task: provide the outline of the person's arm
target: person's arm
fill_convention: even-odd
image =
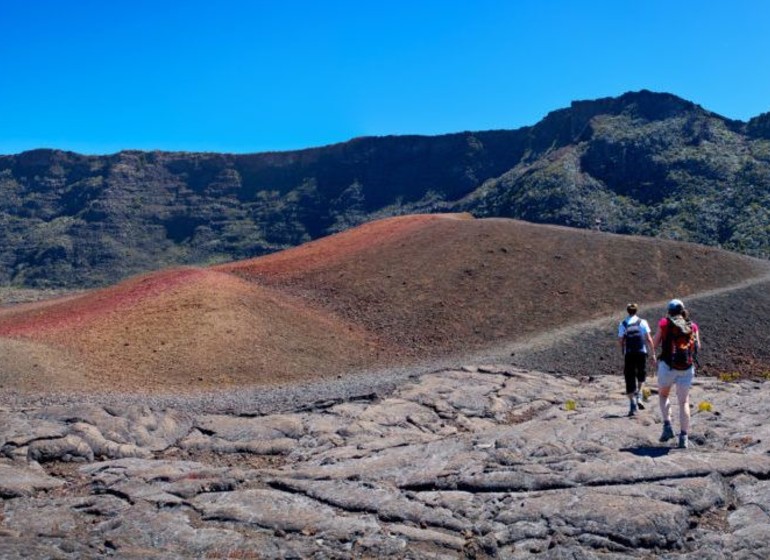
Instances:
[[[621,322],[618,327],[618,345],[621,351],[621,355],[625,355],[625,322]]]
[[[649,346],[649,353],[653,361],[657,360],[655,352],[655,346],[654,341],[652,337],[648,331],[647,334],[647,342]]]
[[[700,341],[699,328],[694,324],[693,331],[694,346],[693,351],[693,360],[696,366],[700,367],[700,363],[698,357],[700,349]]]
[[[654,338],[653,337],[652,347],[653,353],[655,353],[661,342],[661,332],[660,327],[656,332]]]

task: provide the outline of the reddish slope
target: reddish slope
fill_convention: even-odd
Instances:
[[[93,391],[108,389],[151,391],[159,389],[182,390],[253,384],[271,384],[333,374],[350,368],[363,367],[374,361],[377,349],[372,339],[362,332],[285,296],[227,274],[201,269],[175,269],[138,278],[79,297],[11,308],[0,313],[0,336],[13,339],[13,355],[17,361],[25,354],[30,358],[10,369],[20,373],[32,358],[44,371],[33,385],[68,388],[77,380],[76,387]]]
[[[654,301],[732,284],[766,272],[768,263],[703,246],[525,223],[507,219],[453,220],[435,216],[411,216],[379,222],[264,259],[224,265],[218,268],[301,296],[328,309],[399,347],[404,355],[427,355],[478,349],[496,341],[514,340],[556,327],[622,311],[628,301]],[[306,259],[307,255],[331,255],[327,260]],[[355,247],[355,252],[338,252],[341,247]]]
[[[425,214],[389,218],[367,223],[355,228],[290,249],[259,258],[218,265],[215,269],[234,273],[246,277],[267,276],[286,279],[305,276],[309,273],[319,270],[327,270],[359,258],[370,259],[372,250],[377,251],[379,247],[405,246],[411,242],[411,236],[427,226],[439,222],[474,219],[470,214]]]
[[[398,217],[373,223],[275,255],[206,269],[175,269],[128,280],[113,287],[63,299],[0,309],[0,385],[22,389],[143,390],[193,390],[240,385],[263,385],[334,376],[363,368],[411,363],[422,358],[466,353],[611,313],[621,313],[628,300],[655,301],[730,285],[767,272],[768,263],[700,246],[530,224],[502,219],[474,220],[462,215]]]

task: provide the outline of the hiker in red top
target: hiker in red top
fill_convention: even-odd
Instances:
[[[689,444],[688,434],[690,419],[689,392],[693,382],[695,358],[700,347],[700,339],[697,325],[691,321],[682,301],[675,299],[669,302],[667,308],[667,316],[660,320],[653,342],[654,347],[660,350],[658,366],[658,379],[660,406],[664,424],[660,441],[665,442],[674,437],[672,425],[671,405],[669,397],[672,386],[676,384],[680,423],[680,431],[678,444],[679,448],[687,448]]]

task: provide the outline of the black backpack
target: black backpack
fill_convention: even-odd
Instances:
[[[624,340],[626,353],[640,353],[644,351],[644,337],[641,326],[641,320],[637,321],[633,323],[629,323],[629,319],[622,321],[625,328]]]

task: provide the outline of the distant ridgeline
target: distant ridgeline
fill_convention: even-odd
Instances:
[[[478,217],[499,216],[621,233],[664,237],[713,245],[759,257],[770,258],[770,112],[745,122],[729,120],[673,95],[641,91],[614,98],[575,102],[570,107],[552,112],[536,125],[515,130],[468,132],[433,137],[413,136],[366,137],[339,144],[300,151],[241,155],[126,151],[107,156],[88,156],[44,149],[0,157],[0,283],[32,287],[89,287],[113,282],[132,274],[176,264],[205,264],[252,257],[293,246],[375,218],[408,213],[466,211]]]

